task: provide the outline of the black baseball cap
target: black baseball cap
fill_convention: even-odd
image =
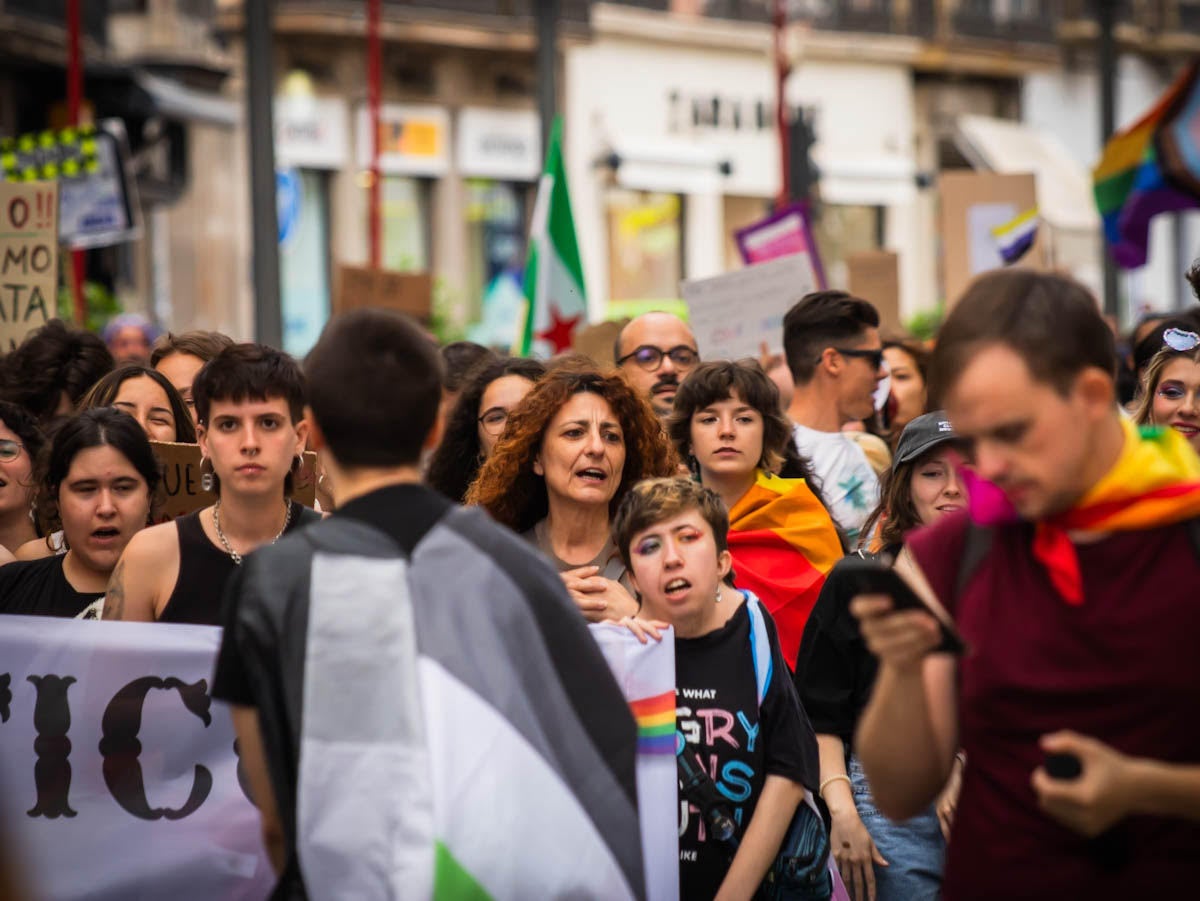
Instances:
[[[935,411],[918,417],[910,422],[904,429],[899,440],[894,458],[894,465],[900,465],[916,459],[935,447],[948,442],[960,442],[964,439],[955,433],[944,411]]]

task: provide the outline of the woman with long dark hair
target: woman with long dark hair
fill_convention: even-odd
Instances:
[[[110,406],[130,415],[138,422],[152,441],[196,443],[196,435],[192,416],[179,393],[164,375],[153,369],[140,365],[133,364],[120,367],[100,379],[80,401],[79,410],[86,410]]]
[[[40,468],[38,510],[46,532],[62,529],[66,553],[36,560],[12,562],[0,568],[0,613],[74,617],[104,596],[110,576],[129,540],[148,524],[160,478],[158,465],[144,431],[132,417],[106,407],[82,412],[59,427]]]

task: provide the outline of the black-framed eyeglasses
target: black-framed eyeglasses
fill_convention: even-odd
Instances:
[[[0,462],[8,463],[17,459],[24,445],[10,439],[0,439]]]
[[[503,431],[508,419],[508,411],[500,407],[492,407],[485,411],[477,420],[487,434],[493,437],[498,437]]]
[[[873,370],[877,370],[881,368],[884,360],[884,348],[872,349],[850,349],[835,347],[833,349],[844,356],[861,358],[865,360],[869,363]]]
[[[679,345],[667,350],[651,345],[642,345],[616,361],[618,366],[622,365],[627,361],[632,360],[645,371],[652,372],[660,368],[664,357],[668,357],[675,366],[682,368],[689,368],[695,365],[699,360],[698,351],[685,345]]]

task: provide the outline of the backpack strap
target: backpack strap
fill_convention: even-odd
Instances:
[[[1187,526],[1190,542],[1195,556],[1198,562],[1200,562],[1200,516],[1187,521]]]
[[[770,686],[773,673],[773,662],[769,637],[765,619],[765,614],[758,599],[752,594],[745,593],[746,604],[750,619],[750,643],[756,679],[758,705],[761,706]]]
[[[955,600],[961,597],[991,549],[994,537],[994,528],[968,523],[962,555],[960,557],[955,583]],[[1194,522],[1200,523],[1200,519]]]

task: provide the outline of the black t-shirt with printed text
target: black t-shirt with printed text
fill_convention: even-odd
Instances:
[[[779,775],[814,790],[819,776],[819,760],[814,732],[802,708],[781,651],[773,622],[764,608],[773,662],[771,678],[760,710],[751,644],[751,620],[745,602],[723,627],[698,638],[676,638],[676,726],[726,799],[743,835],[751,819],[767,775]],[[689,900],[713,898],[725,877],[732,857],[727,845],[708,836],[697,808],[680,798],[680,898]]]

